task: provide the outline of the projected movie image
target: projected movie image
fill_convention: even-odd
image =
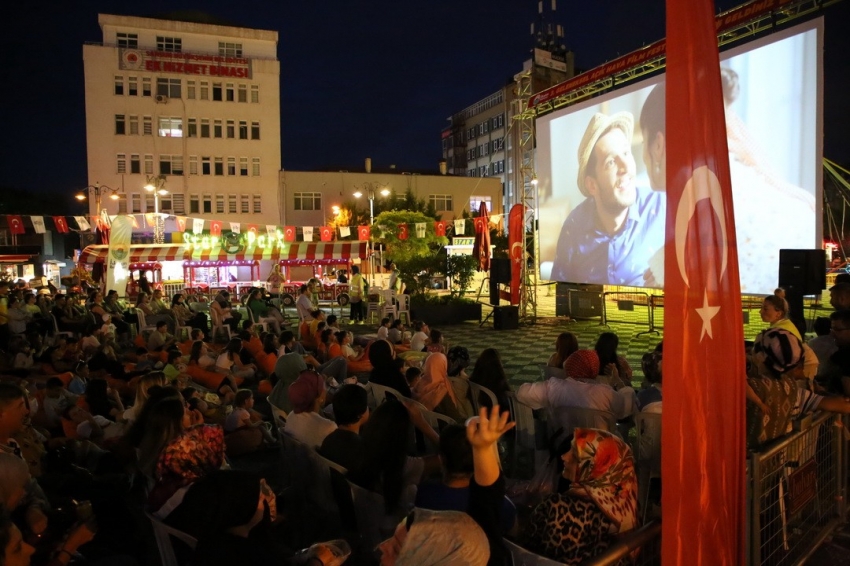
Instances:
[[[541,118],[537,121],[541,276],[554,281],[663,288],[666,211],[666,158],[665,87],[663,75]],[[777,285],[779,250],[819,248],[819,221],[821,144],[818,23],[809,23],[720,55],[742,293],[771,294]]]

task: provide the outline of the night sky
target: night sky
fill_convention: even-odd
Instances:
[[[2,75],[4,79],[0,109],[5,135],[0,170],[0,186],[39,191],[73,191],[87,185],[82,50],[83,42],[103,39],[97,21],[98,12],[154,17],[178,10],[200,10],[238,26],[276,30],[279,34],[278,56],[281,63],[282,165],[289,170],[338,169],[361,170],[364,157],[371,156],[376,170],[396,164],[399,170],[436,170],[440,156],[440,132],[451,114],[496,91],[521,69],[533,46],[529,26],[537,17],[537,0],[485,0],[474,3],[461,0],[280,1],[194,2],[151,0],[143,3],[81,0],[70,2],[14,2],[5,8],[2,20]],[[575,52],[577,68],[588,69],[664,37],[664,0],[610,0],[591,2],[558,0],[555,22],[564,25],[567,46]],[[825,10],[825,156],[850,168],[850,121],[846,110],[850,63],[850,2],[842,2]],[[741,2],[717,1],[718,10],[731,8]]]

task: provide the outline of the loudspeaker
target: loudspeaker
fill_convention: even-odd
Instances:
[[[518,306],[503,306],[494,308],[494,329],[499,330],[514,330],[518,328]]]
[[[495,282],[491,279],[489,283],[489,301],[491,305],[499,305],[500,301],[500,292],[499,283]]]
[[[779,259],[779,286],[785,288],[789,294],[810,295],[820,294],[826,287],[826,258],[825,251],[821,249],[781,249]]]
[[[490,275],[490,281],[495,283],[508,284],[511,282],[511,273],[512,263],[509,258],[491,258]]]
[[[582,290],[572,290],[570,293],[570,315],[574,318],[590,318],[602,316],[602,288],[595,289],[593,285],[584,285]]]

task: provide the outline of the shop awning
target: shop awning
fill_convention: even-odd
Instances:
[[[5,264],[23,264],[32,263],[33,255],[25,254],[0,254],[0,263]]]
[[[185,246],[182,244],[138,244],[130,246],[130,256],[129,263],[143,263],[184,260]],[[92,265],[96,263],[103,263],[107,258],[109,245],[93,245],[85,248],[80,255],[79,263],[83,264]]]
[[[281,264],[301,262],[305,260],[347,260],[355,258],[367,258],[368,241],[339,241],[337,242],[303,242],[291,243],[286,250],[286,253],[281,254],[280,258]]]

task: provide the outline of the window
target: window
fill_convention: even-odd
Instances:
[[[201,131],[200,138],[210,138],[210,128],[209,119],[201,119]]]
[[[233,214],[237,214],[237,196],[234,194],[228,194],[228,213]]]
[[[128,77],[128,96],[138,96],[138,81],[137,77]]]
[[[155,212],[155,200],[154,195],[150,193],[145,193],[145,212],[150,213]]]
[[[261,199],[261,195],[256,194],[252,196],[253,209],[253,213],[258,214],[262,213]]]
[[[247,214],[250,212],[249,207],[250,209],[249,202],[249,195],[240,195],[240,210],[242,214]]]
[[[231,102],[235,101],[235,95],[234,84],[232,83],[227,83],[226,86],[226,101]]]
[[[183,175],[184,172],[183,167],[183,155],[160,155],[159,166],[159,173],[162,175]]]
[[[223,158],[221,157],[214,157],[214,173],[216,176],[220,176],[224,175]]]
[[[187,80],[187,99],[196,99],[196,81],[192,80]]]
[[[259,85],[251,85],[251,103],[259,103]]]
[[[190,194],[190,207],[189,212],[190,214],[195,213],[195,214],[200,213],[199,198],[198,194]]]
[[[198,156],[189,156],[189,175],[198,175]]]
[[[114,95],[124,95],[124,83],[123,76],[114,76]]]
[[[239,124],[239,139],[246,140],[248,139],[248,130],[247,121],[240,121]]]
[[[294,195],[294,209],[306,211],[313,210],[321,210],[321,193],[307,192],[296,192]]]
[[[138,48],[138,35],[134,33],[130,33],[119,32],[116,34],[117,44],[118,48],[129,48],[133,49]]]
[[[237,100],[241,103],[247,103],[247,85],[243,84],[238,84],[238,96]]]
[[[209,100],[209,85],[208,81],[200,81],[200,100]]]
[[[161,212],[172,212],[172,197],[170,193],[161,196],[159,200],[159,207]]]
[[[156,40],[157,42],[157,50],[167,52],[174,52],[178,53],[182,51],[182,42],[181,38],[157,36]]]
[[[188,137],[197,137],[198,133],[197,130],[197,118],[188,118]]]
[[[211,98],[215,101],[222,101],[222,83],[213,83],[212,91],[213,97]]]
[[[248,161],[246,157],[240,157],[240,175],[243,176],[247,176],[248,174]]]
[[[242,57],[242,43],[219,42],[219,55],[227,57]]]
[[[173,212],[177,214],[185,214],[185,195],[181,193],[172,193],[173,208]]]
[[[183,137],[183,133],[182,118],[176,117],[160,117],[159,120],[158,132],[160,137]]]
[[[478,167],[478,176],[482,177],[486,177],[487,175],[487,169],[488,169],[486,165],[485,165]]]
[[[221,194],[217,194],[215,197],[215,205],[217,214],[223,214],[225,211],[225,204],[224,202],[225,196]]]
[[[443,194],[433,194],[429,196],[429,205],[433,206],[437,212],[451,211],[453,210],[452,201],[452,196]]]
[[[156,92],[158,96],[166,96],[170,98],[181,98],[181,79],[157,78],[157,90]]]
[[[132,114],[129,118],[129,135],[139,135],[139,121],[138,116]]]
[[[493,151],[495,152],[500,151],[504,149],[504,139],[502,138],[498,138],[500,139],[493,140],[492,144],[493,146]]]
[[[126,135],[125,124],[125,116],[116,114],[115,117],[115,135]]]
[[[259,122],[252,122],[251,125],[251,139],[254,140],[259,140],[260,138],[260,126]]]
[[[213,135],[214,138],[221,138],[222,136],[222,121],[220,120],[214,120]]]
[[[150,154],[146,154],[144,158],[144,173],[147,175],[153,175],[153,156]]]
[[[235,157],[228,157],[227,160],[227,175],[230,176],[235,176],[236,174],[236,166]]]
[[[126,195],[118,195],[118,214],[127,214],[127,204]]]
[[[130,161],[130,174],[141,174],[141,162],[139,154],[131,154]]]
[[[234,138],[235,136],[235,124],[234,120],[227,120],[226,125],[226,137],[230,139]]]
[[[252,159],[252,175],[255,176],[260,176],[260,159],[259,157],[255,157],[253,158]]]
[[[203,213],[211,213],[212,211],[212,199],[210,194],[206,194],[204,195],[203,196]]]
[[[135,194],[131,194],[131,201],[132,213],[142,213],[141,206],[141,195],[137,193],[133,193]]]
[[[474,195],[470,197],[469,206],[470,206],[469,210],[473,211],[476,213],[480,210],[480,206],[483,201],[486,204],[487,210],[492,213],[492,200],[490,196],[476,196]]]
[[[143,116],[143,135],[152,135],[152,116]]]
[[[117,165],[116,169],[117,173],[121,174],[122,173],[126,173],[126,154],[117,154]]]
[[[151,78],[142,78],[142,96],[149,97],[152,95]]]
[[[202,175],[211,175],[211,158],[207,156],[201,158],[201,171]]]

